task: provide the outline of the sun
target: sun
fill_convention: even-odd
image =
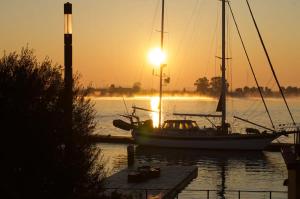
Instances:
[[[165,52],[164,52],[159,48],[154,48],[149,51],[148,58],[151,64],[157,67],[158,67],[162,64],[164,64],[166,60],[166,56]]]

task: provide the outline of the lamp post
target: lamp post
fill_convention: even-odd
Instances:
[[[68,131],[71,135],[72,125],[72,114],[73,94],[72,89],[73,85],[72,70],[72,4],[68,2],[64,4],[64,66],[65,64],[64,71],[64,75],[65,97],[65,114],[67,133]]]

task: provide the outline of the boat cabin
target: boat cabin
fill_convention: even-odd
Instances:
[[[188,130],[198,130],[199,128],[196,122],[191,120],[168,120],[164,121],[164,122],[162,126],[162,128],[168,130],[166,129],[171,129]]]

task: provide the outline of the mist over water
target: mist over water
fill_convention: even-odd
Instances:
[[[179,196],[179,198],[206,198],[206,192],[190,191],[195,189],[200,190],[210,189],[216,191],[210,193],[211,198],[237,198],[237,192],[230,192],[230,190],[236,190],[287,191],[287,187],[283,186],[283,182],[287,177],[287,172],[285,164],[279,152],[246,152],[191,150],[169,149],[142,147],[138,146],[136,149],[136,161],[141,164],[178,165],[196,165],[198,168],[198,176]],[[134,97],[132,98],[113,98],[94,98],[95,106],[97,113],[98,126],[94,134],[131,136],[129,132],[123,131],[113,127],[112,122],[113,119],[119,118],[119,114],[127,113],[124,103],[124,100],[130,114],[132,105],[147,108],[151,108],[150,97]],[[271,126],[260,99],[254,98],[245,98],[241,99],[229,99],[227,104],[228,110],[228,121],[232,122],[233,131],[245,131],[245,126],[254,127],[239,121],[233,120],[231,117],[235,115],[269,127]],[[214,113],[218,102],[216,99],[195,97],[168,97],[163,100],[164,119],[179,118],[172,115],[173,112],[192,113]],[[104,157],[107,161],[107,167],[111,174],[127,167],[127,156],[126,149],[127,145],[109,144],[98,144],[103,149]],[[281,99],[278,99],[267,99],[268,106],[275,124],[292,123]],[[296,122],[300,119],[300,101],[296,98],[289,98],[288,102],[290,106]],[[242,198],[269,198],[268,193],[242,193]],[[199,126],[210,125],[207,121],[201,118],[194,117]],[[143,119],[149,119],[151,114],[142,111],[137,114]],[[271,198],[287,198],[287,195],[283,193],[274,193]],[[289,138],[284,137],[279,140],[283,142],[292,142],[293,139],[291,135]]]

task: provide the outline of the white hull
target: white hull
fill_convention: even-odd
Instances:
[[[201,149],[215,149],[238,150],[262,150],[274,140],[278,136],[271,137],[267,137],[247,138],[243,139],[243,138],[238,139],[229,137],[221,139],[206,139],[208,138],[200,139],[189,139],[185,140],[177,139],[168,139],[165,137],[162,139],[156,137],[152,137],[135,135],[134,138],[136,142],[140,145],[149,146],[163,147],[176,148]]]

